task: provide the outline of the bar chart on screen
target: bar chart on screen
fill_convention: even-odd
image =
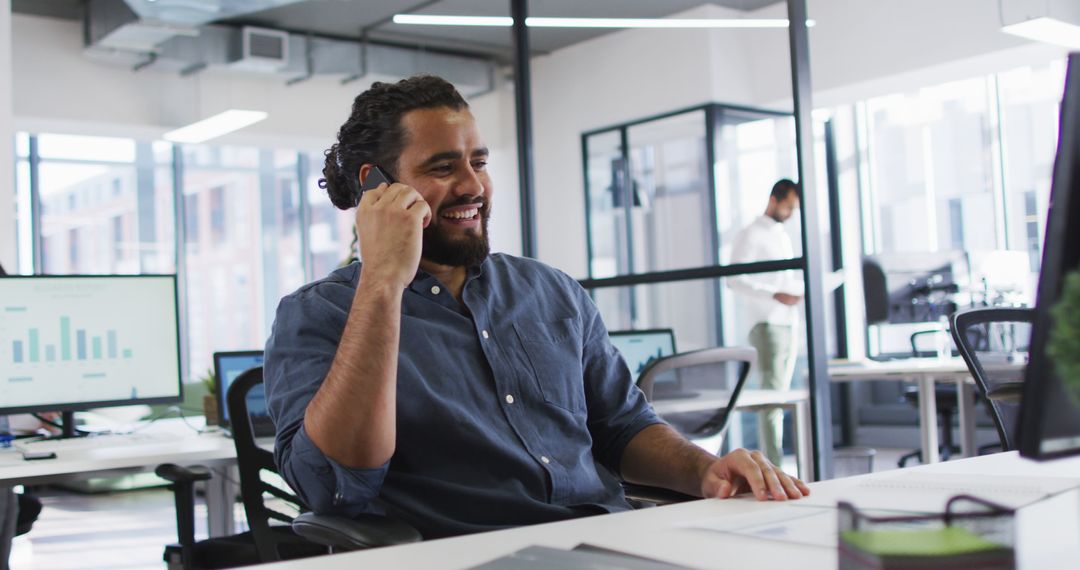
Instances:
[[[0,286],[0,380],[3,386],[5,408],[35,405],[46,391],[57,402],[117,402],[175,394],[178,372],[175,368],[177,344],[176,310],[172,300],[172,279],[109,278],[88,276],[79,278],[4,279]]]

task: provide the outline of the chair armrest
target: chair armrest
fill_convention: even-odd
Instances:
[[[406,523],[380,515],[364,514],[354,519],[328,515],[320,515],[313,513],[304,513],[293,519],[292,526],[295,533],[312,542],[330,547],[337,551],[346,551],[418,542],[422,540],[419,531]]]
[[[175,483],[191,483],[198,481],[209,480],[212,476],[207,466],[195,465],[188,467],[183,467],[170,463],[165,463],[157,466],[155,470],[156,475],[168,481]]]
[[[659,506],[695,500],[699,500],[700,498],[664,488],[622,482],[622,486],[627,499],[638,508],[641,506]]]

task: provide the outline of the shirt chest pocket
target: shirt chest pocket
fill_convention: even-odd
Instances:
[[[569,318],[550,322],[520,322],[513,325],[528,362],[529,370],[534,378],[545,401],[575,413],[585,411],[582,360],[582,338],[575,319]]]

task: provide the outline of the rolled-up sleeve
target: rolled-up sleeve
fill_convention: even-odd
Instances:
[[[588,416],[588,428],[593,439],[593,454],[608,469],[614,473],[619,474],[622,455],[628,443],[643,429],[651,425],[664,423],[659,417],[636,384],[621,354],[611,345],[606,328],[595,305],[585,292],[581,290],[580,308],[583,325],[583,364]]]
[[[352,516],[360,513],[377,511],[373,503],[378,496],[388,469],[388,464],[372,469],[357,469],[346,467],[327,457],[306,434],[303,426],[305,410],[329,371],[348,312],[351,290],[338,292],[349,296],[344,299],[335,299],[333,284],[323,283],[324,292],[314,287],[305,288],[283,299],[279,305],[271,334],[266,346],[264,373],[268,410],[276,427],[275,460],[283,477],[307,506],[318,513]]]

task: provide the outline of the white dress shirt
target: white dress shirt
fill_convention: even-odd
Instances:
[[[773,298],[777,292],[800,296],[804,294],[803,282],[790,270],[776,272],[740,275],[728,278],[727,285],[738,293],[752,322],[779,325],[794,325],[798,317],[797,305],[791,306],[781,303]],[[733,243],[731,263],[744,263],[794,258],[791,241],[782,224],[763,214],[737,233]]]

